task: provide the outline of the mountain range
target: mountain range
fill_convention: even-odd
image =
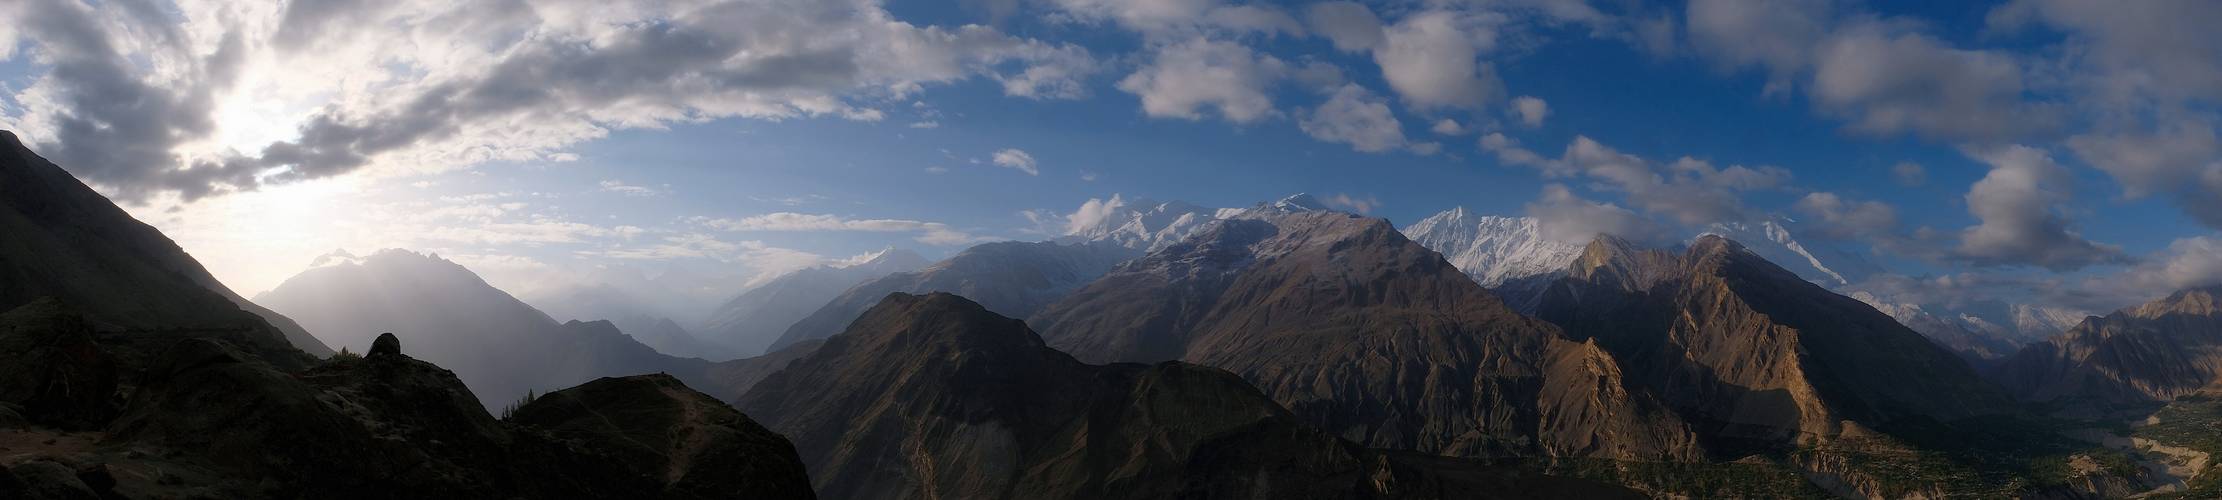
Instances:
[[[735,296],[716,309],[698,330],[702,336],[725,350],[745,357],[762,354],[791,327],[851,288],[896,273],[914,271],[929,265],[924,258],[909,250],[890,248],[852,265],[813,267],[787,273]]]
[[[671,305],[614,278],[534,296],[538,309],[440,256],[400,250],[329,257],[250,303],[232,295],[165,237],[4,135],[13,152],[0,158],[0,274],[0,498],[111,497],[1133,498],[2116,497],[2152,492],[2211,498],[2217,489],[2210,426],[2222,417],[2207,400],[2222,390],[2222,288],[2196,288],[2078,324],[1988,365],[1901,317],[2005,314],[2021,335],[2066,316],[2014,305],[1910,306],[1853,290],[1872,269],[1795,237],[1788,221],[1721,227],[1686,242],[1644,246],[1604,234],[1579,246],[1544,240],[1534,221],[1450,211],[1399,230],[1386,220],[1333,210],[1305,195],[1233,210],[1112,199],[1050,241],[984,243],[933,264],[892,250],[856,265],[790,273],[762,295],[735,294],[733,323],[792,321],[762,355],[717,362],[662,353],[732,347],[687,335]],[[305,343],[343,349],[316,356]]]
[[[489,284],[464,267],[433,255],[390,249],[354,259],[330,259],[255,297],[257,301],[297,318],[318,336],[354,352],[366,352],[377,337],[388,332],[411,345],[422,346],[419,357],[453,371],[492,409],[531,392],[547,392],[605,376],[665,372],[708,388],[700,377],[709,364],[705,360],[664,355],[624,333],[610,321],[559,321]]]
[[[962,251],[949,258],[916,271],[895,273],[851,287],[787,328],[766,350],[776,351],[805,341],[823,339],[839,333],[852,321],[889,294],[947,292],[963,295],[998,313],[1021,318],[1095,279],[1118,263],[1139,255],[1139,251],[1108,242],[1071,243],[1011,241],[980,244]]]
[[[790,442],[721,403],[660,374],[602,380],[520,404],[521,418],[496,419],[456,374],[404,352],[400,338],[385,333],[334,355],[312,337],[294,341],[287,333],[308,331],[288,321],[283,329],[264,317],[281,318],[217,288],[200,265],[159,232],[139,222],[0,130],[0,274],[0,429],[0,498],[797,498],[815,498]],[[323,278],[384,279],[445,286],[472,284],[441,266],[460,268],[425,256],[392,252],[373,259],[403,261],[393,276],[343,269]],[[479,296],[447,308],[483,308],[528,311]],[[625,338],[606,323],[563,325],[592,332],[595,339]],[[540,338],[491,347],[521,351],[557,338]],[[422,349],[458,339],[430,338],[407,352],[448,356]],[[626,350],[605,342],[573,347],[593,352]],[[549,357],[541,361],[557,367],[590,361]],[[392,305],[403,301],[373,292],[360,295]],[[439,308],[384,311],[405,316]],[[323,300],[344,296],[328,289]]]
[[[1224,369],[1243,377],[1304,420],[1368,446],[1459,456],[1553,455],[1645,459],[1684,459],[1700,455],[1684,425],[1649,399],[1625,391],[1617,365],[1595,346],[1567,340],[1553,326],[1516,314],[1436,253],[1408,240],[1385,221],[1341,213],[1262,206],[1118,268],[1030,318],[1051,345],[1088,362],[1155,362],[1178,360]]]
[[[998,315],[976,303],[943,292],[923,296],[894,293],[806,357],[797,360],[740,399],[739,407],[796,441],[822,495],[833,498],[1338,498],[1449,498],[1487,496],[1608,498],[1639,497],[1635,492],[1595,483],[1436,461],[1366,449],[1308,426],[1231,373],[1184,363],[1090,365],[1049,347],[1021,321]],[[841,397],[825,397],[824,387],[857,388]]]

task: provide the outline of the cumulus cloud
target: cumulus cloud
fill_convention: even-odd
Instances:
[[[2211,126],[2204,121],[2185,119],[2151,132],[2132,131],[2113,134],[2086,134],[2069,138],[2069,147],[2083,162],[2108,173],[2121,184],[2126,196],[2133,199],[2156,195],[2169,196],[2196,220],[2212,228],[2222,229],[2222,143]]]
[[[1991,166],[1990,172],[1973,186],[1965,197],[1969,210],[1981,223],[1963,230],[1961,243],[1954,253],[1959,257],[1981,265],[2031,265],[2057,270],[2072,270],[2095,264],[2121,262],[2125,259],[2119,248],[2092,242],[2073,231],[2057,207],[2069,197],[2058,188],[2065,182],[2066,171],[2044,151],[2020,145],[1969,151],[1970,156]]]
[[[2024,102],[2023,70],[2010,55],[1950,48],[1937,39],[1918,33],[1903,33],[1886,24],[1863,24],[1843,29],[1822,43],[1817,49],[1812,95],[1821,109],[1848,119],[1853,130],[1874,133],[1914,132],[1954,140],[1997,141],[2057,127],[2060,119],[2053,108]]]
[[[1542,99],[1530,96],[1521,96],[1511,100],[1511,105],[1507,110],[1508,115],[1519,120],[1523,124],[1529,127],[1540,127],[1550,113],[1547,102]]]
[[[1337,50],[1356,53],[1369,51],[1381,45],[1385,38],[1382,22],[1369,8],[1359,3],[1344,1],[1332,1],[1313,4],[1306,11],[1307,19],[1315,32],[1329,39]]]
[[[1630,210],[1608,203],[1593,202],[1580,198],[1563,184],[1546,184],[1538,200],[1526,204],[1524,208],[1527,216],[1536,218],[1541,236],[1554,241],[1573,244],[1584,244],[1602,234],[1608,234],[1635,241],[1648,241],[1657,239],[1656,224]]]
[[[808,214],[789,212],[778,212],[736,219],[700,217],[689,218],[689,222],[702,227],[731,232],[783,231],[788,232],[874,232],[919,233],[914,240],[931,245],[956,245],[980,242],[989,239],[974,236],[943,223],[901,219],[854,219],[828,214]]]
[[[1901,186],[1908,187],[1918,187],[1926,183],[1927,179],[1926,169],[1921,164],[1910,162],[1899,162],[1891,167],[1890,172],[1894,181]]]
[[[1061,217],[1064,221],[1063,234],[1074,234],[1090,228],[1103,226],[1108,222],[1127,213],[1128,202],[1118,193],[1107,199],[1092,198],[1086,201],[1073,213]]]
[[[1343,193],[1339,193],[1321,200],[1332,207],[1344,208],[1362,214],[1368,214],[1383,204],[1375,197],[1369,195],[1358,197]]]
[[[1013,148],[1007,148],[993,152],[992,163],[1001,167],[1014,169],[1033,176],[1039,176],[1038,164],[1034,157],[1025,151]]]
[[[632,185],[616,180],[604,180],[599,183],[601,191],[621,194],[626,196],[645,197],[661,196],[668,191],[644,186]]]
[[[1793,209],[1818,221],[1816,236],[1833,239],[1860,239],[1875,241],[1894,237],[1899,222],[1896,209],[1885,203],[1869,200],[1849,200],[1829,192],[1814,192],[1806,195],[1793,204]]]
[[[1350,144],[1357,151],[1374,153],[1390,151],[1406,147],[1407,141],[1399,122],[1385,100],[1355,84],[1348,84],[1335,91],[1328,101],[1302,115],[1298,121],[1300,128],[1310,136],[1321,141]]]
[[[1036,98],[1076,97],[1096,61],[1082,48],[1010,36],[984,26],[922,27],[897,20],[876,2],[864,0],[602,5],[558,3],[440,2],[326,2],[242,6],[188,2],[151,16],[135,2],[106,2],[90,7],[69,0],[32,0],[10,6],[24,10],[20,29],[29,54],[53,68],[12,97],[20,105],[5,121],[61,164],[128,202],[167,192],[187,198],[344,174],[369,166],[435,170],[491,160],[551,159],[571,144],[605,135],[611,130],[728,117],[775,119],[810,116],[881,120],[872,98],[907,94],[927,85],[981,77],[997,80],[1009,95]],[[257,104],[285,103],[284,110],[251,109],[235,96],[253,95]]]
[[[1202,109],[1215,109],[1221,117],[1236,123],[1247,123],[1277,115],[1272,99],[1267,93],[1269,87],[1289,74],[1289,66],[1273,56],[1255,52],[1241,43],[1197,38],[1159,48],[1149,64],[1118,82],[1117,88],[1141,97],[1144,112],[1149,116],[1201,120],[1204,116]]]
[[[1795,0],[1776,2],[1747,2],[1736,0],[1690,0],[1685,15],[1688,36],[1693,47],[1726,67],[1758,66],[1770,72],[1770,89],[1785,89],[1797,72],[1809,64],[1814,43],[1827,33],[1833,8],[1827,0]]]
[[[1503,87],[1491,66],[1478,59],[1483,51],[1494,48],[1496,41],[1496,24],[1503,22],[1502,16],[1448,11],[1433,11],[1411,15],[1386,28],[1383,41],[1373,49],[1374,60],[1381,67],[1384,78],[1406,104],[1416,109],[1457,108],[1478,108],[1501,94]]]
[[[1449,119],[1442,119],[1435,122],[1429,129],[1436,134],[1450,136],[1462,134],[1466,132],[1466,128],[1455,120]]]
[[[1557,158],[1546,157],[1524,148],[1502,134],[1489,134],[1480,141],[1483,149],[1494,153],[1501,163],[1535,168],[1547,178],[1580,178],[1592,180],[1597,188],[1621,194],[1628,203],[1641,210],[1687,225],[1746,221],[1754,216],[1740,199],[1740,192],[1781,188],[1788,183],[1791,176],[1787,170],[1772,166],[1750,167],[1735,165],[1721,168],[1705,161],[1685,157],[1668,164],[1661,164],[1619,151],[1586,136],[1577,136]]]

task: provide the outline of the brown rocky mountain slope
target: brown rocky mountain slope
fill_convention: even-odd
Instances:
[[[2178,291],[2165,298],[2100,317],[2091,317],[2062,335],[2022,348],[1993,374],[2017,396],[2032,401],[2110,404],[2134,404],[2170,401],[2222,382],[2222,285]]]
[[[964,298],[940,293],[924,296],[893,294],[836,337],[769,378],[742,398],[740,407],[796,441],[822,495],[832,498],[1305,498],[1622,497],[1630,492],[1585,482],[1450,466],[1378,453],[1310,428],[1230,373],[1183,363],[1089,365],[1047,347],[1023,322],[995,314]]]
[[[1123,265],[1031,318],[1052,345],[1089,362],[1151,362],[1178,360],[1224,369],[1242,376],[1303,420],[1367,446],[1457,456],[1544,455],[1631,459],[1692,459],[1702,454],[1684,425],[1671,413],[1640,393],[1629,391],[1612,356],[1594,345],[1568,340],[1550,325],[1515,313],[1436,253],[1410,241],[1384,220],[1333,212],[1257,211],[1218,223],[1184,240]]]
[[[1706,438],[1708,448],[1735,453],[1812,443],[1853,431],[1849,426],[1879,427],[1907,419],[1951,420],[2010,412],[2008,399],[1959,358],[1861,302],[1830,292],[1770,263],[1726,238],[1706,235],[1681,253],[1637,249],[1608,236],[1591,243],[1562,280],[1546,291],[1538,313],[1577,338],[1590,339],[1613,354],[1631,382],[1664,399]]]

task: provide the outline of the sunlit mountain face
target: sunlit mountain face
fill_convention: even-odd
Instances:
[[[0,498],[529,497],[814,498],[1853,498],[2222,496],[2213,426],[2222,421],[2222,308],[2222,3],[2193,0],[1770,1],[718,0],[663,1],[0,0],[0,408]]]

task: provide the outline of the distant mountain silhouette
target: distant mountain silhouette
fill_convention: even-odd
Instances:
[[[257,299],[298,319],[332,343],[363,353],[380,333],[390,332],[415,347],[421,358],[455,371],[491,409],[531,391],[550,391],[602,377],[664,372],[708,388],[702,374],[709,364],[705,360],[667,356],[625,334],[608,321],[560,323],[538,310],[489,285],[465,267],[435,256],[400,250],[384,250],[356,259],[337,260],[296,275]]]
[[[826,305],[848,289],[896,273],[914,271],[929,265],[924,258],[909,250],[890,248],[863,262],[846,266],[821,266],[794,271],[739,294],[718,307],[699,330],[703,338],[743,357],[763,354],[789,328]]]
[[[849,323],[890,293],[912,293],[948,292],[963,295],[998,313],[1022,318],[1097,277],[1120,262],[1138,255],[1137,251],[1111,243],[999,242],[977,245],[918,271],[897,273],[851,287],[787,329],[767,350],[772,352],[803,341],[827,338],[844,330]]]

